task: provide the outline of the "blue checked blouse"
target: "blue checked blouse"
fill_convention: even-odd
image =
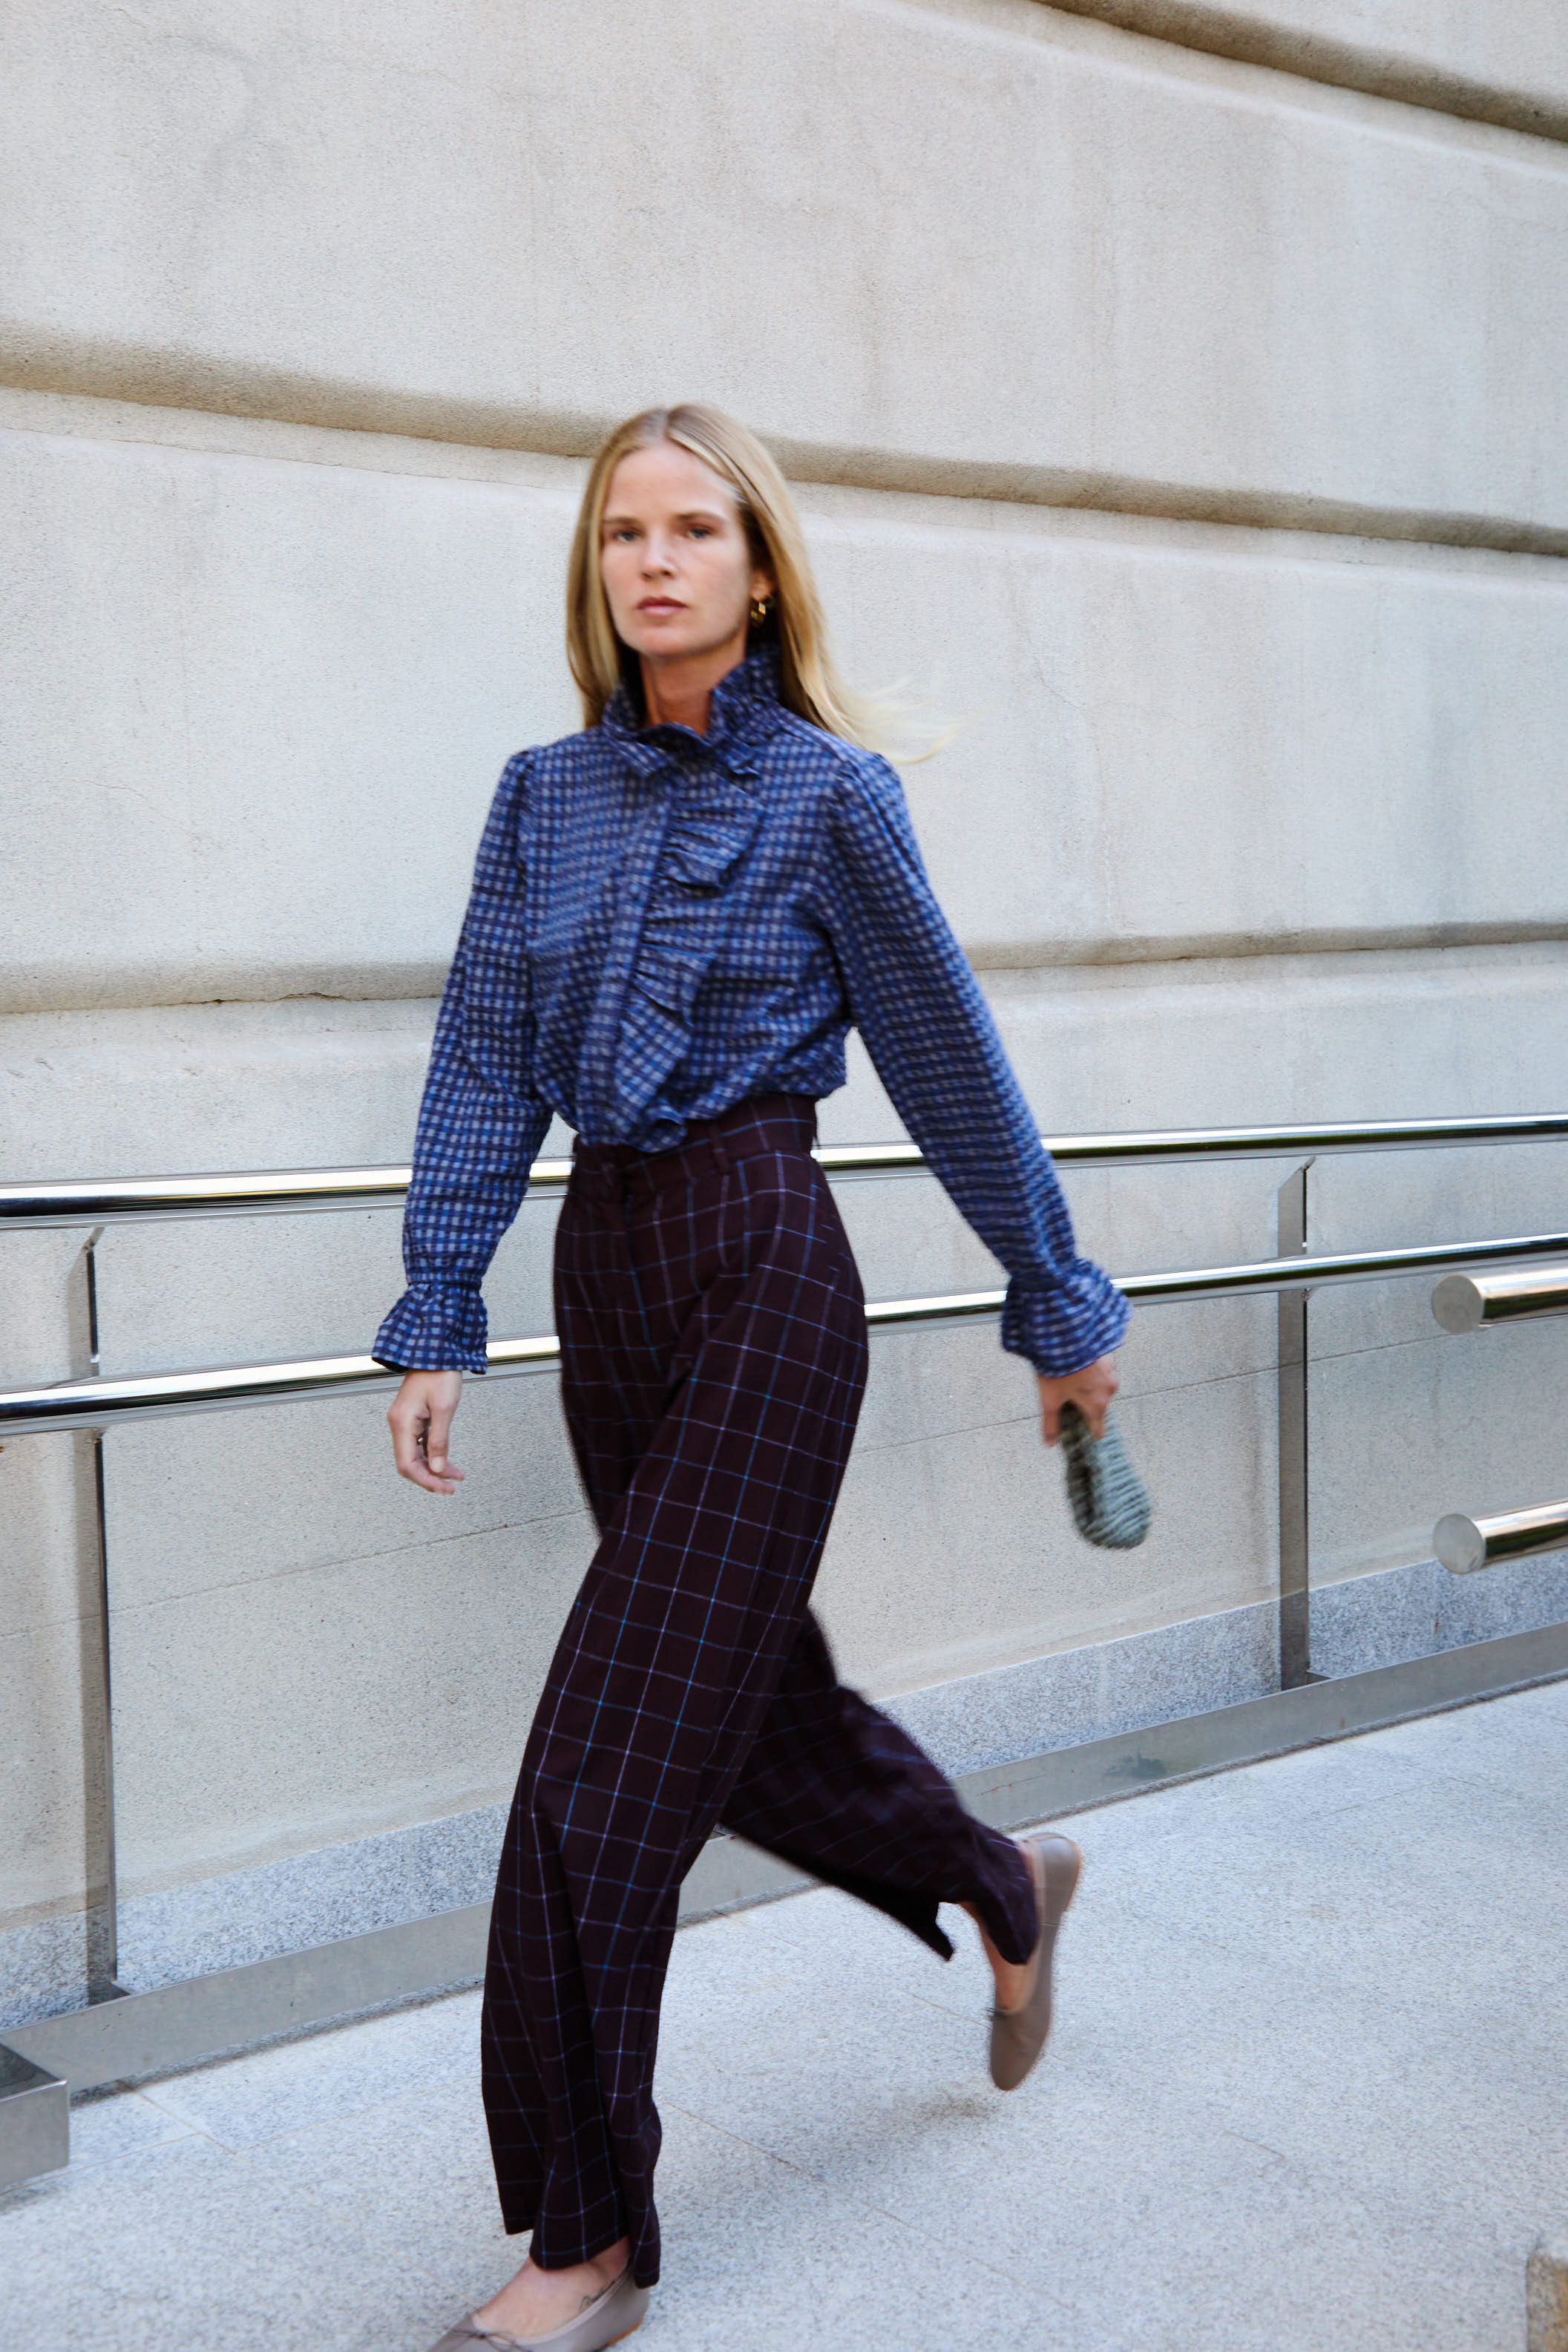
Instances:
[[[1118,1344],[1128,1304],[1099,1266],[1077,1255],[1067,1205],[974,977],[932,894],[895,773],[883,760],[810,726],[779,702],[775,656],[759,650],[715,690],[707,737],[672,725],[642,730],[623,691],[594,729],[514,757],[504,771],[478,853],[472,895],[439,1015],[418,1129],[403,1236],[408,1288],[380,1329],[374,1355],[398,1368],[486,1370],[482,1276],[519,1202],[554,1110],[588,1141],[660,1152],[680,1144],[686,1124],[766,1092],[823,1097],[844,1083],[846,1031],[855,1023],[909,1131],[963,1214],[1009,1274],[1001,1343],[1049,1374],[1081,1369]]]

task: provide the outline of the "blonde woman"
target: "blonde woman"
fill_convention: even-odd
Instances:
[[[1048,1442],[1070,1400],[1100,1433],[1128,1308],[1105,1274],[1076,1255],[1065,1205],[980,993],[928,887],[894,772],[869,748],[875,718],[835,677],[799,524],[780,472],[751,433],[712,409],[689,405],[639,415],[612,433],[590,473],[569,572],[568,642],[585,730],[508,763],[492,809],[433,1048],[404,1231],[408,1289],[382,1328],[375,1353],[407,1372],[389,1417],[400,1474],[434,1494],[455,1491],[448,1436],[464,1372],[486,1369],[481,1280],[555,1110],[578,1134],[555,1252],[565,1415],[601,1538],[555,1655],[528,1740],[497,1884],[482,2035],[485,2098],[505,2227],[533,2238],[517,2276],[442,2344],[598,2352],[638,2326],[659,2272],[653,2072],[659,2008],[684,1874],[720,1824],[880,1908],[947,1958],[938,1905],[971,1911],[996,1979],[990,2071],[1002,2089],[1022,2081],[1049,2029],[1052,1947],[1080,1868],[1077,1849],[1058,1834],[1018,1843],[970,1818],[942,1775],[896,1726],[841,1684],[808,1601],[854,1431],[867,1366],[862,1291],[831,1196],[811,1155],[817,1099],[843,1084],[845,1033],[857,1024],[908,1129],[963,1213],[1010,1274],[1001,1342],[1037,1370]]]

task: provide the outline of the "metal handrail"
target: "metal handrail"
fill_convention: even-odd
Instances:
[[[1568,1313],[1568,1265],[1561,1265],[1479,1277],[1450,1273],[1435,1286],[1431,1302],[1434,1318],[1444,1329],[1458,1335],[1515,1320],[1549,1318]]]
[[[0,1185],[0,1225],[29,1229],[235,1215],[396,1207],[407,1191],[412,1170],[402,1165]],[[1302,1153],[1322,1155],[1568,1140],[1568,1114],[1522,1117],[1306,1124],[1291,1127],[1167,1130],[1040,1138],[1061,1168],[1086,1169],[1262,1160]],[[902,1142],[873,1146],[821,1146],[814,1155],[830,1177],[879,1177],[922,1173],[926,1164],[916,1145]],[[547,1195],[563,1189],[571,1172],[570,1159],[537,1160],[529,1173],[529,1192]]]
[[[89,1940],[91,1999],[117,1994],[118,1911],[110,1635],[111,1615],[103,1456],[105,1431],[118,1423],[207,1411],[392,1389],[402,1376],[365,1355],[112,1379],[99,1378],[95,1252],[103,1227],[121,1222],[397,1207],[408,1189],[412,1171],[402,1165],[0,1186],[0,1232],[89,1226],[84,1257],[90,1379],[0,1393],[0,1433],[82,1431],[90,1436],[98,1509],[88,1538],[97,1556],[99,1790],[101,1848],[91,1867],[104,1892]],[[1308,1168],[1315,1158],[1357,1152],[1568,1140],[1568,1114],[1534,1117],[1183,1130],[1040,1139],[1064,1170],[1292,1158],[1300,1162],[1278,1193],[1278,1257],[1256,1263],[1124,1276],[1120,1286],[1134,1304],[1169,1304],[1272,1293],[1279,1295],[1280,1675],[1288,1693],[1316,1679],[1311,1669],[1309,1604],[1306,1294],[1317,1286],[1568,1256],[1568,1234],[1314,1256],[1306,1254]],[[875,1303],[865,1310],[871,1329],[976,1321],[999,1313],[1006,1294],[998,1289]],[[915,1175],[927,1164],[915,1144],[821,1148],[815,1157],[834,1179]],[[559,1341],[546,1336],[495,1342],[487,1351],[490,1371],[506,1375],[557,1370]],[[570,1176],[570,1160],[539,1160],[529,1173],[534,1192],[558,1194]]]
[[[367,1355],[115,1379],[94,1378],[0,1393],[0,1434],[104,1428],[127,1422],[395,1388],[402,1376]],[[1116,1277],[1119,1286],[1134,1305],[1174,1304],[1301,1290],[1558,1255],[1568,1249],[1568,1233],[1413,1248],[1279,1258],[1232,1265]],[[1005,1292],[991,1290],[869,1304],[865,1322],[873,1330],[988,1319],[1002,1312]],[[487,1350],[490,1374],[513,1375],[559,1370],[559,1348],[554,1334],[492,1342]]]
[[[1461,1514],[1449,1514],[1438,1521],[1434,1531],[1434,1551],[1440,1564],[1455,1575],[1471,1574],[1502,1563],[1562,1550],[1568,1542],[1568,1500],[1560,1499],[1521,1510],[1476,1519]]]

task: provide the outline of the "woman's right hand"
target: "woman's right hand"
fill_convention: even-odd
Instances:
[[[1038,1375],[1042,1417],[1042,1433],[1046,1445],[1054,1447],[1060,1441],[1061,1407],[1068,1402],[1073,1403],[1083,1416],[1092,1438],[1103,1438],[1107,1410],[1119,1387],[1113,1356],[1106,1356],[1074,1372],[1058,1377]]]
[[[451,1461],[447,1449],[451,1423],[460,1401],[463,1377],[461,1370],[408,1370],[388,1412],[398,1475],[427,1491],[446,1495],[453,1494],[465,1474]]]

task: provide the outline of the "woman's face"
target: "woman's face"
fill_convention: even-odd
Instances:
[[[612,476],[601,529],[601,567],[612,619],[618,635],[630,648],[652,660],[702,656],[733,646],[737,660],[744,647],[751,602],[774,593],[772,577],[756,567],[735,498],[728,485],[705,462],[673,443],[662,442],[621,458]]]

